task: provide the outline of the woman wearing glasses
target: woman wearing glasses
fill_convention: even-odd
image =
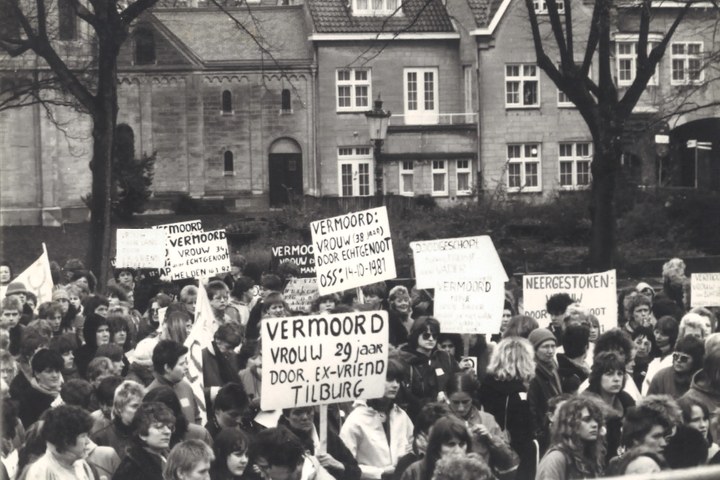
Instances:
[[[680,397],[688,391],[693,377],[696,372],[702,368],[703,357],[705,351],[704,342],[695,336],[685,336],[677,341],[676,347],[672,355],[672,366],[661,369],[653,378],[648,389],[648,395],[653,394],[667,394],[676,399]]]
[[[409,334],[407,344],[400,348],[400,360],[406,365],[405,385],[398,398],[398,402],[406,409],[411,418],[415,417],[426,403],[440,400],[444,400],[444,392],[445,386],[450,377],[461,370],[452,356],[445,351],[438,348],[438,339],[440,332],[440,322],[433,317],[423,316],[416,319]]]
[[[162,472],[169,452],[171,437],[175,427],[175,418],[171,410],[163,404],[158,402],[148,402],[140,405],[136,412],[132,422],[133,434],[133,443],[111,480],[163,480]]]

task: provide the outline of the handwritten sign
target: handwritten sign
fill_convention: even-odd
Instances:
[[[291,311],[309,313],[314,299],[318,297],[318,293],[317,278],[292,278],[287,284],[283,292],[283,298],[288,305]]]
[[[165,263],[166,236],[164,231],[156,229],[118,229],[116,235],[116,251],[115,268],[161,268]]]
[[[316,270],[320,294],[323,295],[395,278],[396,274],[393,249],[386,207],[381,207],[311,222],[311,230]]]
[[[720,273],[693,273],[691,276],[691,303],[693,307],[697,307],[720,306]]]
[[[358,399],[377,398],[383,396],[388,358],[388,314],[384,311],[361,312],[280,318],[265,318],[262,323],[263,378],[261,396],[261,409],[267,410],[352,401]]]
[[[490,236],[467,237],[411,242],[410,246],[412,250],[415,268],[417,288],[435,288],[439,282],[446,281],[470,280],[488,276],[492,278],[497,278],[505,282],[508,278]]]
[[[605,272],[586,274],[564,274],[526,275],[523,279],[524,314],[538,320],[541,326],[545,326],[550,321],[550,317],[546,310],[546,302],[555,293],[567,293],[588,312],[598,317],[602,332],[617,326],[616,271],[610,270]]]
[[[300,273],[299,277],[308,278],[315,278],[316,274],[315,269],[315,258],[313,249],[313,245],[299,244],[301,245],[285,245],[272,247],[271,252],[272,255],[271,264],[274,270],[279,265],[285,262],[292,261],[299,267]]]
[[[170,238],[188,233],[201,232],[203,231],[201,220],[193,220],[191,221],[187,221],[168,224],[157,225],[152,227],[154,229],[160,229],[166,231],[166,242],[165,263],[159,270],[159,275],[162,280],[169,281],[171,278],[171,261],[169,256],[170,244]]]
[[[187,278],[206,278],[230,271],[230,259],[225,230],[221,229],[212,231],[191,233],[173,236],[168,239],[169,244],[168,255],[170,262],[170,280],[177,280]]]
[[[466,280],[444,281],[438,283],[435,288],[435,316],[440,320],[442,333],[475,334],[496,334],[500,329],[504,300],[504,281],[491,277],[481,277],[475,280]]]

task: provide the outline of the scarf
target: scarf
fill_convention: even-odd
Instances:
[[[561,382],[558,373],[557,365],[554,363],[548,365],[548,364],[538,361],[536,364],[536,368],[544,374],[544,376],[550,380],[550,385],[554,391],[552,396],[560,395],[562,392]]]

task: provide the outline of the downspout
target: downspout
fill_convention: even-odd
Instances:
[[[313,113],[312,124],[313,156],[312,167],[313,165],[313,189],[315,198],[319,198],[321,195],[318,179],[320,174],[318,160],[319,156],[318,137],[318,125],[319,121],[318,114],[319,110],[318,99],[319,94],[318,73],[319,68],[318,53],[318,48],[317,43],[313,43],[313,63],[311,67],[312,73],[312,78],[313,86],[312,90],[313,94],[312,102],[313,106],[312,109]]]
[[[480,61],[481,57],[479,52],[480,50],[477,38],[476,36],[475,41],[476,65],[475,73],[476,81],[476,93],[477,97],[476,104],[477,108],[476,125],[476,131],[477,145],[476,150],[478,166],[478,176],[477,180],[478,188],[478,202],[482,198],[484,190],[484,175],[483,164],[481,155],[482,151],[481,146],[481,118],[480,69]]]
[[[38,186],[36,193],[37,205],[40,210],[40,216],[41,224],[43,223],[42,212],[44,205],[44,193],[43,170],[42,159],[43,161],[42,146],[42,127],[39,102],[34,102],[32,109],[33,121],[34,126],[33,131],[33,137],[34,157]],[[37,56],[35,56],[35,65],[33,70],[34,84],[37,85],[38,81],[38,65]],[[39,90],[37,94],[39,97]]]

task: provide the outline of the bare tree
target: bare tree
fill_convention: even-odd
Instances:
[[[622,139],[626,123],[645,89],[676,30],[696,0],[682,0],[669,27],[660,40],[650,48],[649,35],[651,21],[653,17],[652,0],[622,3],[618,0],[595,0],[591,20],[584,38],[577,42],[574,29],[572,0],[562,0],[563,12],[558,11],[558,2],[551,0],[546,1],[549,27],[538,19],[532,0],[525,0],[538,65],[577,108],[587,125],[593,140],[594,154],[591,170],[593,176],[590,207],[592,225],[589,258],[591,268],[600,270],[612,267],[614,262],[616,239],[615,191],[621,163]],[[611,37],[614,19],[620,10],[623,15],[636,17],[639,24],[635,78],[621,96],[612,73]],[[597,63],[599,75],[595,80],[591,74],[591,63]],[[560,65],[548,54],[548,50],[559,53]],[[575,51],[582,54],[582,61],[575,61]],[[544,33],[548,27],[550,31],[546,38]]]

